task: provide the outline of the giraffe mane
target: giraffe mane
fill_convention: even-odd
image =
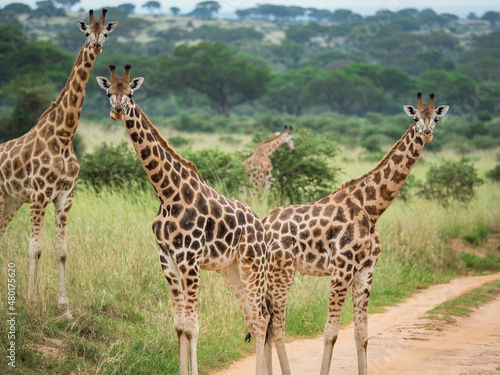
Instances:
[[[73,77],[76,70],[75,67],[81,63],[81,59],[77,58],[74,63],[71,73],[64,87],[61,91],[59,95],[56,100],[51,102],[51,106],[43,112],[39,119],[40,122],[42,118],[47,115],[59,106],[68,89],[69,83]],[[85,44],[83,45],[78,55],[79,57],[82,52],[82,51],[85,47]]]
[[[158,130],[151,122],[143,111],[136,105],[136,107],[147,124],[154,136],[160,144],[174,159],[178,161],[183,165],[187,167],[192,170],[201,177],[199,173],[195,164],[181,157],[168,143],[160,134]]]
[[[260,143],[259,145],[261,145],[272,142],[273,141],[279,137],[282,136],[285,131],[282,131],[284,132],[280,132],[277,136],[276,134],[275,136]]]
[[[355,185],[364,180],[370,177],[374,172],[379,170],[386,162],[388,160],[393,156],[397,149],[404,140],[409,132],[413,128],[414,124],[412,124],[404,134],[395,144],[389,151],[376,166],[366,173],[359,177],[353,179],[343,184],[337,191],[339,191],[345,188]]]

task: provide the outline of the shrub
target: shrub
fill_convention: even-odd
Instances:
[[[486,177],[494,181],[499,182],[500,180],[500,164],[497,164],[494,168],[486,172]]]
[[[468,157],[463,157],[458,161],[454,161],[446,160],[440,165],[435,164],[431,166],[426,175],[427,182],[420,187],[420,192],[426,199],[435,200],[445,207],[447,207],[453,202],[459,202],[466,203],[475,197],[475,188],[479,186],[483,183],[482,179],[478,177],[478,171]]]
[[[188,146],[191,146],[192,142],[192,140],[191,139],[180,136],[171,136],[173,137],[169,137],[168,142],[172,147],[176,148],[180,148]]]
[[[270,197],[281,204],[296,204],[314,201],[332,193],[336,185],[340,168],[331,165],[332,159],[339,153],[337,144],[314,134],[308,130],[302,130],[294,133],[294,142],[297,150],[293,152],[287,147],[281,147],[272,155],[273,173],[273,180]]]
[[[105,187],[124,187],[131,186],[136,187],[138,186],[143,188],[149,185],[149,181],[136,155],[127,142],[124,141],[117,145],[104,143],[97,148],[92,154],[85,154],[81,163],[81,167],[79,176],[81,181],[90,185],[99,190]]]
[[[210,148],[195,151],[190,149],[183,152],[183,156],[195,164],[200,174],[210,186],[214,186],[217,184],[223,184],[225,191],[222,193],[230,195],[239,192],[242,186],[248,185],[247,174],[248,172],[246,167],[241,159],[229,153],[222,151],[217,148]]]

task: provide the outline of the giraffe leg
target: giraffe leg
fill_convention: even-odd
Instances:
[[[265,351],[265,340],[267,328],[270,316],[266,307],[264,295],[264,283],[265,277],[264,272],[265,260],[254,254],[261,254],[265,247],[264,244],[253,243],[251,244],[242,244],[239,250],[240,256],[238,264],[242,284],[246,291],[248,304],[251,312],[251,321],[246,323],[254,341],[256,356],[256,367],[255,371],[256,375],[266,374]],[[247,236],[251,237],[254,235],[247,233]],[[246,230],[254,230],[252,227]]]
[[[368,340],[368,333],[367,316],[368,302],[371,290],[372,272],[365,271],[361,271],[354,277],[353,288],[353,299],[354,321],[354,335],[356,344],[358,363],[358,375],[367,375],[367,356],[366,352]]]
[[[39,193],[40,200],[38,200],[36,194],[32,197],[30,206],[31,228],[31,232],[29,249],[30,271],[29,289],[28,294],[28,299],[30,302],[30,306],[33,310],[36,303],[38,265],[39,259],[42,253],[43,226],[43,222],[47,204],[45,200],[45,193]]]
[[[160,261],[163,271],[171,290],[174,313],[174,321],[176,332],[178,337],[179,375],[189,375],[188,358],[188,353],[187,349],[188,345],[188,339],[185,332],[185,299],[181,273],[178,266],[169,254],[166,246],[160,245]]]
[[[20,208],[22,204],[8,196],[0,190],[0,240],[1,240],[10,222],[15,216]]]
[[[59,199],[54,202],[55,208],[55,230],[56,240],[55,255],[57,267],[59,285],[58,308],[61,314],[67,319],[72,319],[72,315],[70,311],[67,299],[66,286],[65,266],[67,255],[67,245],[66,232],[68,215],[73,202],[73,189],[63,198]]]
[[[352,273],[345,274],[342,278],[338,275],[338,271],[334,271],[331,282],[329,309],[324,331],[324,348],[320,375],[327,375],[329,372],[332,356],[333,348],[338,336],[342,309],[352,280]]]
[[[272,325],[273,339],[279,359],[281,371],[283,375],[290,375],[291,373],[285,345],[285,320],[287,297],[291,286],[295,277],[296,271],[293,266],[293,262],[289,262],[290,266],[286,267],[281,263],[282,259],[274,259],[273,255],[275,250],[281,250],[280,245],[276,249],[272,248],[269,249],[271,259],[267,273],[266,272],[268,286],[267,295],[271,302],[273,313],[273,320]],[[266,360],[268,364],[272,366],[272,356],[270,352],[270,342],[266,347]]]
[[[238,302],[246,323],[248,324],[251,320],[252,316],[250,307],[248,303],[246,291],[241,281],[238,264],[236,262],[221,270],[220,269],[220,273],[225,282],[231,290],[236,298]],[[250,331],[251,329],[249,326],[248,328]]]

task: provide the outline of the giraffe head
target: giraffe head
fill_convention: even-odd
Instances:
[[[130,72],[131,66],[126,64],[124,73],[121,78],[117,75],[115,66],[109,64],[111,83],[107,78],[100,76],[96,78],[99,85],[106,93],[110,101],[111,107],[110,118],[116,121],[121,121],[123,118],[123,114],[130,108],[136,106],[132,98],[134,91],[140,88],[144,80],[144,77],[135,78],[130,82]]]
[[[93,10],[89,10],[89,26],[83,21],[80,20],[76,21],[79,28],[82,32],[84,32],[87,38],[87,46],[92,49],[95,55],[99,55],[102,51],[103,45],[107,37],[115,28],[118,22],[111,22],[105,25],[105,16],[108,9],[103,9],[100,18],[96,21],[93,14]]]
[[[426,105],[422,99],[422,95],[419,91],[417,95],[418,103],[417,109],[409,105],[405,105],[404,109],[408,116],[413,117],[417,131],[422,137],[425,143],[429,143],[433,137],[433,132],[436,124],[442,116],[443,117],[448,111],[450,106],[443,105],[435,109],[434,99],[435,97],[434,93],[430,94],[430,100]]]
[[[285,124],[285,133],[286,131],[285,137],[283,143],[286,143],[293,152],[294,150],[295,152],[296,148],[294,144],[293,132],[293,128],[291,125],[289,129]]]

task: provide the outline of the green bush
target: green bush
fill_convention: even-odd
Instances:
[[[225,194],[232,195],[240,191],[242,187],[248,185],[247,175],[248,171],[246,167],[241,159],[229,153],[222,151],[217,148],[210,148],[195,151],[190,149],[183,152],[183,156],[195,164],[200,174],[210,186],[222,185],[226,191],[220,192]]]
[[[337,183],[340,168],[332,165],[332,159],[339,153],[337,144],[323,137],[317,136],[307,129],[294,132],[294,143],[297,151],[293,152],[287,147],[281,147],[272,155],[273,173],[273,180],[270,197],[281,204],[292,204],[305,203],[317,200],[333,192]],[[267,138],[261,136],[262,141]]]
[[[499,182],[500,180],[500,164],[497,164],[494,168],[486,172],[486,177],[494,181]]]
[[[191,139],[180,136],[171,136],[173,137],[169,137],[168,142],[172,147],[176,148],[180,148],[188,146],[191,146],[192,142],[192,140]]]
[[[81,181],[92,186],[97,190],[107,187],[119,188],[124,187],[139,187],[144,188],[150,184],[146,174],[143,169],[137,156],[128,143],[124,141],[117,145],[104,143],[97,148],[93,153],[84,155],[81,163],[81,167],[79,176]]]
[[[475,197],[475,188],[481,185],[484,181],[478,177],[478,172],[471,160],[467,157],[463,157],[458,161],[454,161],[446,160],[439,165],[435,164],[430,167],[426,175],[426,183],[420,186],[420,193],[425,198],[431,200],[435,200],[445,207],[447,207],[453,202],[459,202],[466,203]]]

